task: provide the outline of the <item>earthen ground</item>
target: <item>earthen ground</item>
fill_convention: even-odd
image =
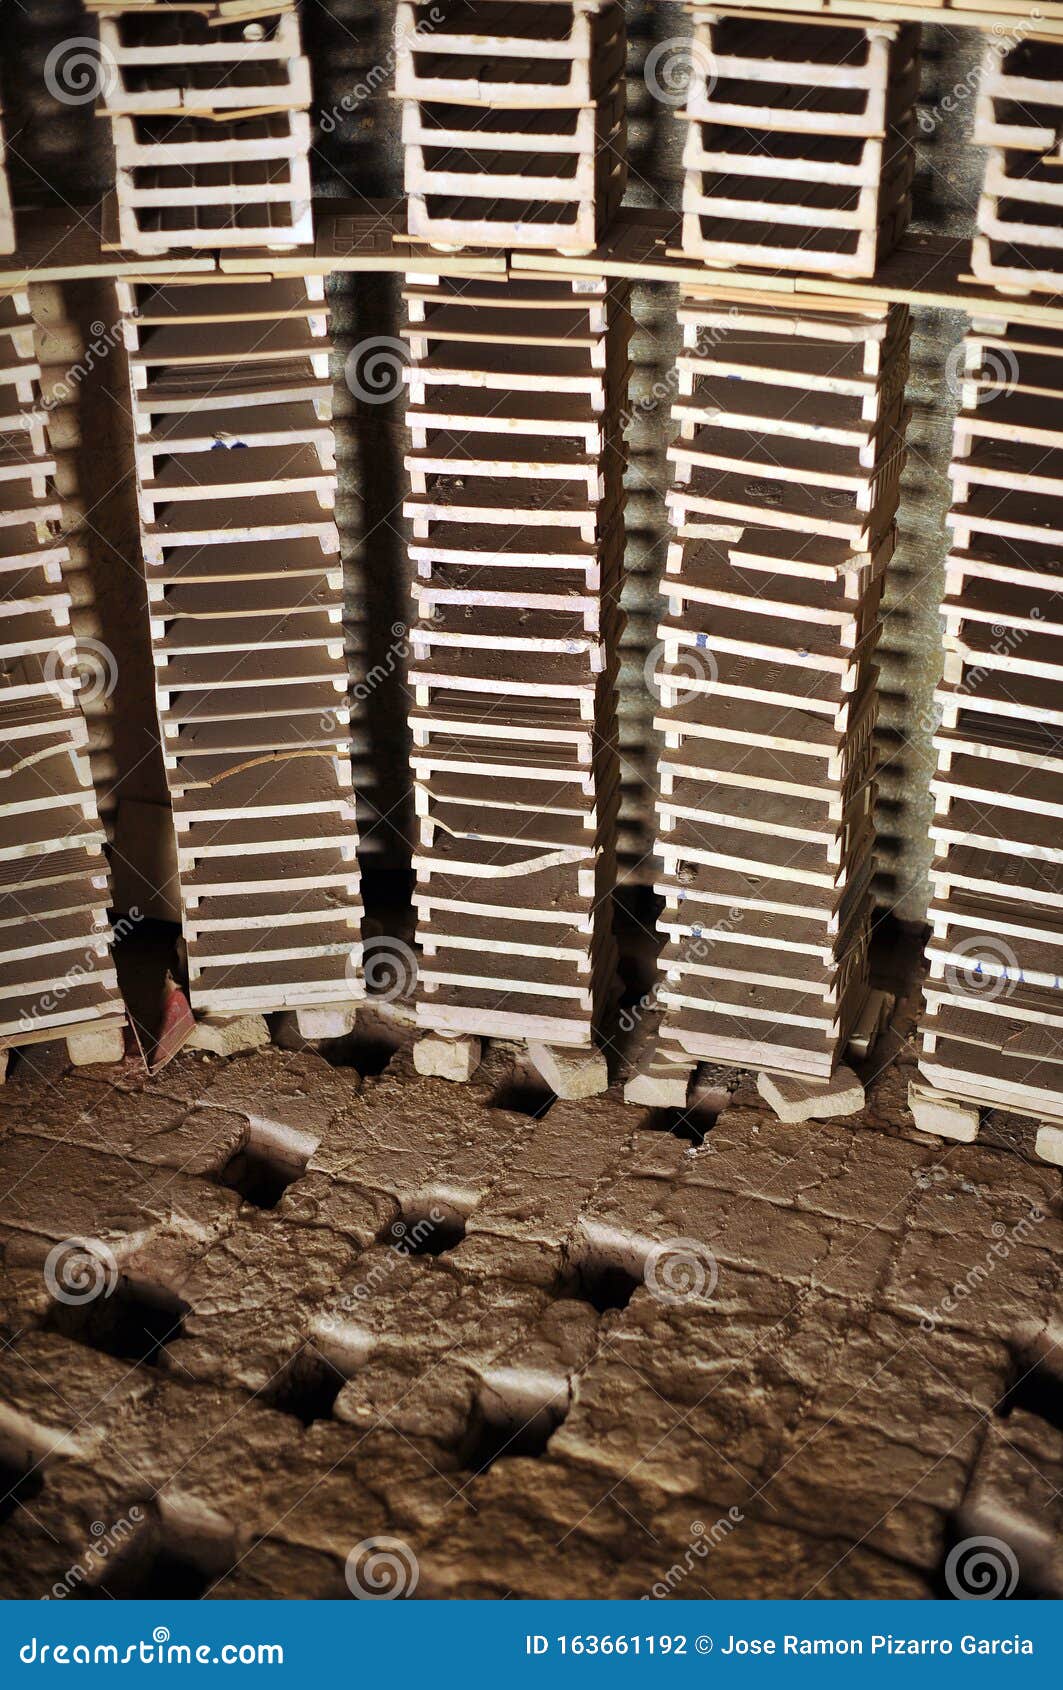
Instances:
[[[975,1532],[1002,1538],[1022,1569],[1017,1594],[1062,1593],[1061,1173],[1033,1157],[1033,1124],[991,1118],[975,1146],[916,1134],[904,1100],[915,1057],[904,1019],[872,1056],[869,1102],[861,1114],[822,1125],[780,1126],[743,1075],[720,1112],[654,1115],[609,1095],[581,1103],[550,1102],[500,1047],[467,1086],[417,1076],[406,1036],[393,1032],[321,1051],[268,1048],[240,1058],[182,1055],[150,1082],[136,1067],[70,1071],[60,1046],[26,1052],[0,1093],[0,1460],[0,1587],[7,1596],[349,1597],[348,1557],[376,1537],[397,1539],[417,1597],[943,1597],[949,1548]]]

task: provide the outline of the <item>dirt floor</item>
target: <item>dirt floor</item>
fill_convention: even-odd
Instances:
[[[904,1016],[874,1056],[869,1106],[860,1116],[821,1126],[780,1127],[742,1076],[717,1116],[710,1096],[684,1118],[623,1106],[618,1089],[587,1104],[552,1101],[498,1049],[466,1087],[416,1076],[403,1030],[383,1023],[326,1054],[273,1047],[230,1060],[184,1055],[148,1084],[135,1068],[68,1071],[60,1046],[23,1056],[0,1094],[0,1322],[0,1587],[7,1596],[266,1596],[923,1597],[956,1594],[957,1555],[987,1535],[1013,1594],[1063,1594],[1063,1460],[1060,1173],[1032,1156],[1032,1124],[989,1122],[973,1147],[917,1136],[903,1104],[914,1061]]]

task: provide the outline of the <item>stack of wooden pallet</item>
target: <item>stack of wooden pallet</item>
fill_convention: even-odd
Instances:
[[[321,279],[194,278],[157,285],[118,283],[131,372],[138,485],[160,724],[175,818],[192,1006],[220,1014],[345,1003],[359,996],[360,914],[338,538],[333,513],[336,474],[325,307]]]
[[[296,246],[313,240],[309,162],[310,72],[302,51],[296,0],[264,0],[249,7],[224,0],[89,0],[99,17],[103,99],[114,129],[119,245],[135,252],[152,253],[186,247]]]
[[[589,251],[620,204],[626,179],[625,112],[625,16],[621,0],[398,0],[396,93],[403,101],[403,135],[410,235],[434,241],[459,244]]]
[[[7,156],[4,132],[4,115],[0,107],[0,253],[9,253],[14,251],[16,242],[13,210],[7,164]]]
[[[967,339],[964,406],[956,421],[951,550],[943,604],[945,660],[935,796],[932,924],[921,1071],[934,1088],[964,1099],[995,1103],[1063,1123],[1063,778],[1063,623],[1058,588],[1063,519],[1063,333],[1008,322],[975,321]]]
[[[1063,39],[987,37],[975,118],[973,141],[987,148],[985,175],[977,212],[977,230],[972,249],[972,269],[978,278],[1010,290],[1058,292],[1063,280]]]
[[[839,21],[821,16],[768,18],[696,3],[692,8],[694,30],[684,148],[683,249],[714,264],[794,269],[844,276],[870,276],[908,222],[914,161],[914,104],[918,86],[918,26],[906,23]]]
[[[65,514],[51,484],[56,465],[48,446],[48,414],[42,405],[28,297],[18,292],[0,299],[0,567],[3,590],[0,605],[0,1049],[66,1035],[74,1061],[121,1058],[124,1015],[111,956],[107,863],[86,750],[87,731],[77,697],[82,678],[63,573],[70,554],[58,538]]]
[[[662,1053],[680,1065],[709,1060],[822,1080],[830,1077],[867,996],[867,952],[873,845],[875,647],[883,572],[891,554],[902,461],[908,330],[906,307],[812,308],[798,315],[692,295],[679,309],[685,341],[678,369],[676,485],[668,497],[675,531],[662,587],[668,606],[661,636],[659,854],[663,860]]]
[[[529,280],[459,283],[410,276],[407,284],[412,492],[408,501],[417,621],[412,632],[413,756],[420,835],[416,852],[418,936],[423,956],[417,1006],[419,1024],[436,1032],[508,1037],[586,1049],[607,1016],[616,973],[610,902],[614,882],[618,773],[615,714],[623,537],[621,415],[628,374],[629,318],[625,283]]]

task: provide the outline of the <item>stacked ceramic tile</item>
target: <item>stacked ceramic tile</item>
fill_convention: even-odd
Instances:
[[[932,924],[921,1073],[943,1093],[1063,1120],[1063,627],[1058,588],[1063,529],[1063,333],[1003,321],[974,323],[966,343],[966,379],[955,439],[951,551],[943,604],[945,653],[935,798]]]
[[[119,244],[132,251],[151,253],[182,247],[292,246],[313,241],[309,155],[310,76],[294,0],[271,0],[253,7],[232,7],[223,0],[97,0],[103,68],[102,93],[114,134]]]
[[[175,819],[192,1007],[224,1014],[352,1000],[360,953],[360,911],[338,540],[334,519],[335,459],[323,284],[316,278],[270,280],[208,278],[157,285],[118,283],[132,382],[138,486],[160,725]]]
[[[999,39],[987,38],[975,118],[973,141],[987,148],[985,175],[977,212],[977,229],[972,248],[972,269],[979,279],[1013,290],[1058,292],[1063,279],[1063,40],[1009,36]]]
[[[399,0],[397,11],[396,93],[403,101],[403,137],[410,235],[459,245],[591,250],[620,203],[626,179],[625,67],[625,16],[620,0]]]
[[[107,863],[87,754],[87,729],[78,701],[80,671],[63,571],[70,555],[57,537],[63,525],[63,509],[52,485],[56,465],[48,447],[47,412],[42,408],[32,323],[25,293],[0,298],[0,1047],[68,1034],[121,1027],[125,1018],[111,957]]]
[[[419,840],[415,855],[418,937],[422,952],[417,1007],[419,1024],[435,1031],[540,1040],[560,1046],[588,1047],[607,1016],[616,977],[610,906],[614,881],[618,775],[616,704],[623,528],[621,412],[627,383],[629,322],[625,283],[524,280],[462,283],[408,279],[410,499],[415,604],[410,677]]]
[[[668,499],[675,531],[662,588],[668,611],[660,626],[661,751],[658,852],[663,861],[662,1055],[691,1064],[704,1059],[817,1078],[830,1077],[865,1000],[873,847],[875,647],[882,576],[891,553],[902,463],[908,328],[906,307],[792,312],[719,303],[691,296],[679,309],[684,335],[674,412],[681,436],[670,451],[678,480]]]
[[[838,276],[870,276],[908,222],[913,168],[914,103],[918,84],[918,26],[904,23],[838,22],[821,16],[773,18],[695,4],[684,152],[683,249],[720,266],[745,265],[823,272]]]

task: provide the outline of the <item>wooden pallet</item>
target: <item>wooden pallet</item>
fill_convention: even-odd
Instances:
[[[127,251],[151,254],[183,247],[213,246],[222,249],[304,246],[314,241],[309,159],[310,134],[308,113],[283,111],[226,122],[187,116],[116,116],[113,125],[116,159],[116,200],[120,243]]]
[[[192,1007],[218,1015],[350,1004],[362,995],[360,897],[338,534],[334,523],[335,462],[322,280],[211,279],[118,285],[133,397],[139,495],[159,720],[174,817]]]
[[[293,248],[313,243],[309,156],[310,71],[301,49],[298,13],[290,5],[260,6],[251,11],[226,13],[206,5],[99,5],[101,53],[110,73],[103,87],[104,107],[112,121],[116,160],[117,239],[130,253],[157,254],[183,249]]]
[[[1006,322],[999,319],[974,323],[967,342],[963,410],[957,419],[952,469],[954,547],[948,560],[943,614],[944,676],[937,696],[942,712],[936,747],[932,928],[920,1070],[936,1091],[978,1103],[1002,1104],[1053,1122],[1063,1119],[1063,866],[1063,762],[1056,745],[1063,718],[1063,620],[1057,610],[1057,534],[1063,534],[1063,477],[1056,471],[1063,441],[1063,383],[1063,338],[1051,331],[1017,329]]]
[[[907,24],[869,26],[829,21],[817,16],[781,21],[699,6],[694,13],[690,88],[685,113],[683,251],[714,265],[793,269],[851,277],[872,275],[907,223],[914,161],[913,118],[918,81],[918,28]]]
[[[511,247],[579,252],[591,251],[620,205],[626,180],[625,35],[623,7],[612,0],[522,0],[506,8],[491,0],[448,0],[438,7],[418,0],[399,0],[396,28],[396,94],[403,102],[403,140],[410,237],[450,246]]]
[[[858,315],[727,308],[710,296],[692,296],[679,306],[684,342],[677,373],[679,439],[669,452],[678,477],[670,501],[676,532],[661,585],[666,605],[655,677],[661,691],[658,817],[659,893],[664,899],[659,1054],[678,1071],[705,1059],[828,1081],[866,1005],[873,844],[875,681],[873,658],[883,575],[890,555],[903,444],[908,325],[904,308],[870,309]]]
[[[624,285],[600,283],[589,289],[539,280],[459,286],[412,277],[408,281],[410,517],[417,617],[410,632],[418,931],[422,957],[417,996],[418,1025],[437,1034],[515,1038],[588,1050],[605,1031],[615,991],[616,956],[608,912],[613,881],[619,782],[615,724],[622,559],[622,413],[630,327]]]
[[[197,7],[155,4],[149,7],[119,1],[98,7],[101,54],[111,71],[102,91],[106,107],[111,114],[232,115],[282,110],[307,110],[312,102],[309,63],[302,52],[298,13],[293,6],[262,7],[256,19],[208,17]]]
[[[2,109],[0,109],[0,254],[8,254],[14,252],[16,248],[14,217],[10,188],[4,132],[4,122]]]
[[[87,750],[88,734],[78,699],[80,672],[65,575],[70,553],[57,536],[65,515],[54,489],[55,459],[48,453],[48,415],[41,406],[33,325],[25,293],[0,300],[0,714],[0,1050],[66,1036],[74,1060],[121,1058],[124,1014],[111,954],[109,873]]]
[[[1060,124],[1063,113],[1063,42],[1034,34],[987,39],[975,113],[974,140],[987,148],[985,172],[977,210],[977,232],[972,243],[971,266],[976,279],[1009,293],[1058,293],[1063,275],[1063,194],[1058,177],[1061,158]]]

